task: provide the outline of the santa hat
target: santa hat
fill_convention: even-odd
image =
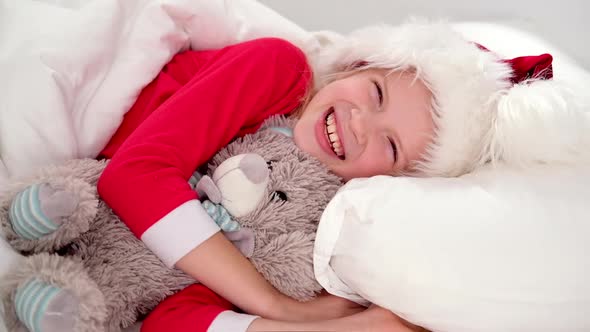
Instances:
[[[319,84],[332,74],[359,67],[366,68],[386,68],[394,70],[411,70],[427,85],[433,94],[432,113],[436,128],[435,137],[416,168],[419,173],[430,176],[458,176],[469,172],[478,166],[488,162],[504,161],[517,163],[589,161],[590,127],[587,104],[579,104],[579,98],[566,87],[547,79],[552,77],[551,58],[550,54],[506,60],[473,41],[466,40],[446,23],[411,22],[398,26],[376,26],[360,29],[345,37],[330,35],[319,40],[325,44],[315,61],[316,77]]]

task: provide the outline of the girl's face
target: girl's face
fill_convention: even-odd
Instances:
[[[383,69],[369,69],[335,81],[325,86],[311,99],[294,128],[294,138],[297,146],[318,159],[336,174],[347,180],[354,178],[378,175],[398,175],[410,170],[413,162],[419,160],[424,153],[434,134],[434,125],[431,114],[431,92],[413,73],[401,72],[393,72]]]

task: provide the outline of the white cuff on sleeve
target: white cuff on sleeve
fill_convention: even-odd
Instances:
[[[209,327],[207,331],[210,332],[245,332],[250,325],[254,319],[259,317],[251,315],[238,313],[231,311],[223,311],[215,318]]]
[[[141,237],[141,239],[146,245],[152,251],[169,267],[173,267],[177,261],[210,237],[221,230],[203,208],[198,200],[190,200],[177,207],[145,231]]]

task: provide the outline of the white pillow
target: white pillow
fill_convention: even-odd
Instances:
[[[436,331],[465,332],[508,331],[590,331],[590,240],[590,210],[588,206],[590,195],[590,169],[584,166],[577,169],[544,167],[525,171],[505,168],[487,168],[460,178],[408,178],[378,177],[350,181],[329,204],[321,220],[317,235],[314,257],[316,277],[329,292],[359,302],[369,301],[390,309],[409,321]]]

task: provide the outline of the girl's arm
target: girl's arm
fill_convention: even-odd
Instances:
[[[174,331],[179,332],[212,332],[301,331],[330,331],[334,332],[343,331],[359,332],[368,331],[377,332],[381,331],[396,332],[422,332],[426,331],[405,322],[387,310],[377,307],[372,307],[358,314],[342,318],[322,321],[308,322],[291,322],[272,320],[244,314],[236,313],[232,304],[201,284],[194,284],[171,296],[164,300],[154,309],[144,321],[141,327],[142,332]]]
[[[209,287],[218,294],[246,312],[261,316],[270,319],[289,321],[309,321],[348,316],[363,309],[361,306],[347,300],[331,295],[323,295],[307,303],[298,302],[284,295],[271,286],[255,269],[252,265],[220,232],[212,237],[180,260],[177,265],[180,269],[193,276]],[[202,269],[198,266],[207,266],[210,270]]]
[[[206,162],[221,148],[229,143],[235,136],[256,130],[263,120],[271,115],[290,112],[298,106],[308,87],[311,77],[305,57],[301,51],[286,41],[269,38],[238,44],[218,51],[188,52],[178,55],[188,67],[199,66],[199,70],[146,118],[120,146],[100,178],[98,188],[100,195],[138,237],[170,267],[176,266],[250,313],[281,319],[305,319],[337,314],[348,310],[346,304],[339,306],[324,300],[304,306],[282,295],[267,283],[246,259],[219,233],[219,229],[199,204],[196,193],[190,189],[187,181],[196,168]],[[154,85],[169,83],[163,74],[161,80],[155,80]],[[337,307],[331,311],[320,309],[327,306]]]
[[[282,332],[280,331],[289,332],[295,331],[302,332],[315,332],[319,331],[342,332],[428,332],[428,330],[409,323],[403,320],[388,310],[376,306],[372,306],[364,311],[350,316],[328,320],[311,322],[290,322],[278,321],[261,318],[255,319],[250,325],[247,330],[249,332],[262,332],[267,331]]]

